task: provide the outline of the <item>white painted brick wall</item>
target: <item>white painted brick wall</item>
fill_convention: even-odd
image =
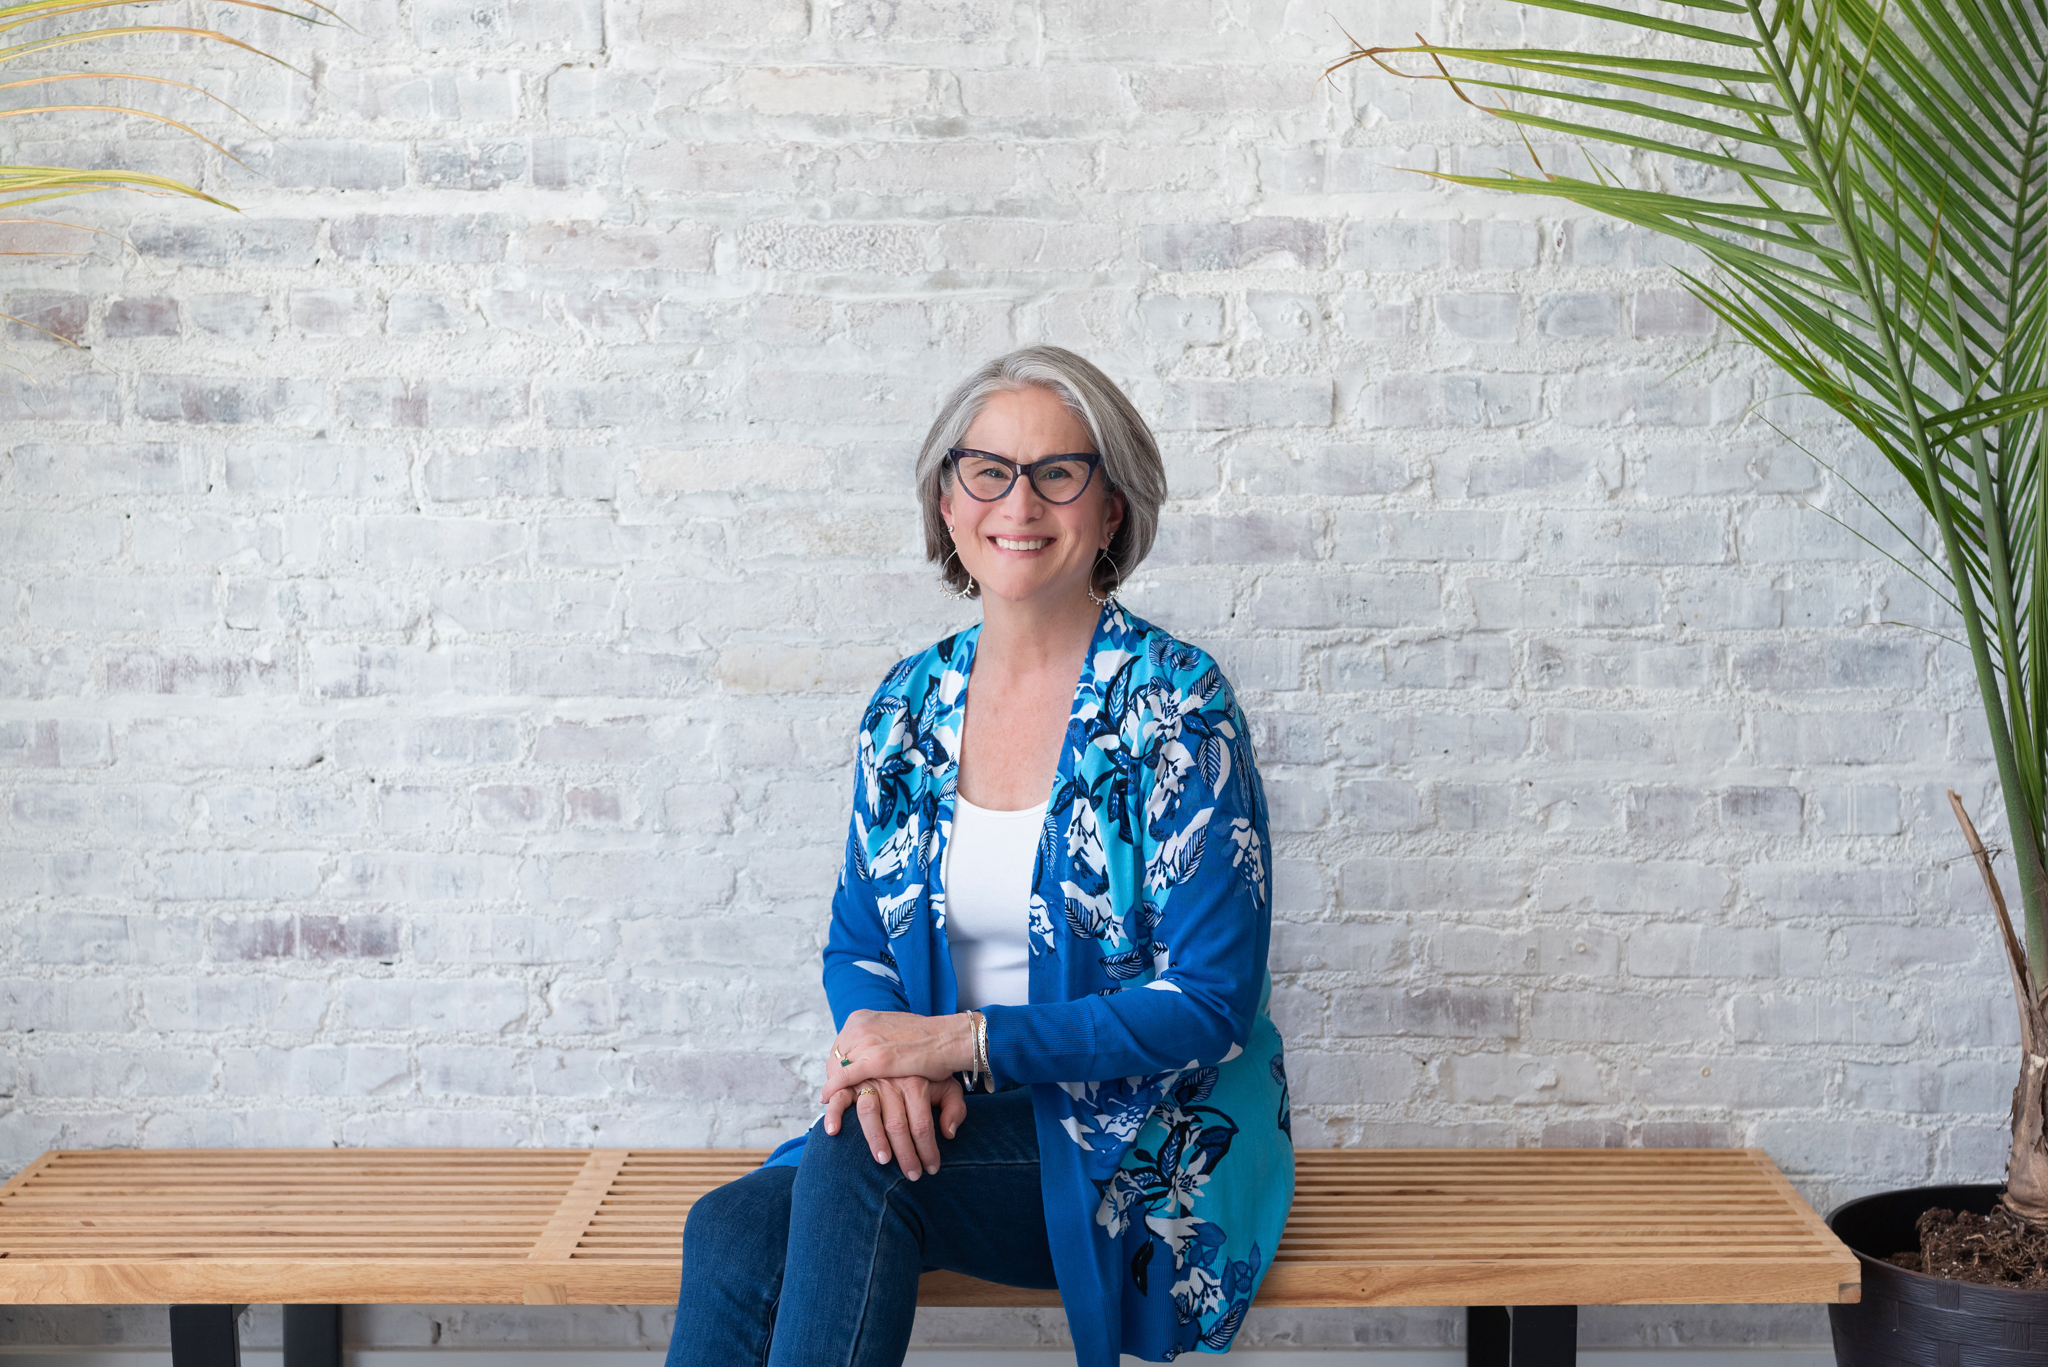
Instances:
[[[906,477],[936,398],[974,363],[1029,340],[1074,346],[1122,380],[1161,429],[1175,496],[1131,604],[1224,658],[1255,720],[1279,846],[1274,1013],[1289,1043],[1304,1144],[1762,1144],[1821,1206],[1874,1186],[1999,1175],[2014,1031],[1987,918],[1940,792],[1952,783],[1998,825],[1968,671],[1928,634],[1932,596],[1809,504],[1882,535],[1840,481],[1749,412],[1779,390],[1677,289],[1661,242],[1532,203],[1452,191],[1402,168],[1488,171],[1526,154],[1439,91],[1354,69],[1319,83],[1343,37],[1577,42],[1581,23],[1476,0],[1360,0],[1332,11],[1273,0],[350,0],[355,33],[215,17],[318,68],[319,83],[211,55],[200,79],[264,122],[264,136],[193,99],[166,106],[239,150],[247,170],[145,128],[36,128],[24,159],[121,154],[206,181],[244,214],[108,196],[77,210],[123,240],[0,268],[6,309],[83,343],[77,353],[15,328],[13,361],[34,377],[0,395],[0,1018],[7,1078],[0,1161],[13,1168],[48,1146],[353,1144],[768,1145],[805,1124],[828,1019],[816,979],[859,704],[887,661],[970,619],[922,567]],[[366,1343],[645,1347],[667,1332],[659,1311],[390,1310],[358,1317]],[[1590,1311],[1589,1344],[1811,1345],[1817,1311]],[[1257,1314],[1247,1344],[1442,1346],[1456,1317],[1426,1312]],[[4,1311],[0,1335],[18,1342],[160,1342],[152,1315]],[[1058,1315],[945,1313],[927,1317],[924,1342],[1016,1346],[1058,1342]],[[1807,404],[1777,402],[1777,420],[1867,488],[1896,488]]]

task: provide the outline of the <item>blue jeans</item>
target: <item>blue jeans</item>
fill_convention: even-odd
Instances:
[[[877,1163],[851,1111],[834,1137],[813,1126],[797,1167],[764,1168],[706,1194],[690,1210],[685,1229],[681,1296],[665,1367],[900,1367],[908,1347],[921,1271],[939,1268],[1018,1287],[1056,1287],[1040,1189],[1038,1149],[1029,1088],[967,1097],[967,1116],[954,1139],[939,1138],[940,1167],[912,1184],[895,1162]]]

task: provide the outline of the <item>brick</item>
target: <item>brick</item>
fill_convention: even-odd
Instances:
[[[1448,225],[1438,220],[1393,220],[1380,222],[1358,222],[1347,225],[1337,265],[1342,269],[1398,272],[1427,270],[1447,264],[1449,247]]]
[[[394,190],[405,183],[405,149],[402,143],[376,143],[353,139],[288,139],[271,142],[226,144],[248,169],[231,168],[229,178],[244,184],[346,191]]]
[[[1362,910],[1423,910],[1440,908],[1467,911],[1510,908],[1522,904],[1530,894],[1532,869],[1525,861],[1512,860],[1385,859],[1368,857],[1346,861],[1340,872],[1342,906]]]
[[[46,496],[88,497],[117,494],[201,494],[209,489],[206,454],[201,449],[164,443],[87,444],[81,443],[26,443],[13,448],[15,487],[22,493]]]
[[[1195,272],[1250,269],[1317,269],[1324,265],[1327,251],[1324,226],[1314,221],[1289,218],[1256,218],[1235,222],[1216,222],[1147,226],[1140,231],[1140,255],[1146,263],[1168,272]]]
[[[1910,689],[1924,682],[1931,652],[1925,645],[1899,640],[1872,639],[1866,636],[1845,640],[1830,640],[1799,648],[1788,642],[1772,642],[1737,650],[1731,661],[1737,687],[1773,693],[1838,689]]]
[[[18,933],[21,959],[24,963],[121,965],[140,964],[159,966],[198,961],[202,943],[197,923],[182,916],[46,910],[24,922]]]
[[[262,295],[234,293],[197,295],[189,298],[186,304],[187,314],[198,331],[239,341],[261,340],[276,335],[277,318],[269,299]]]
[[[1328,379],[1252,378],[1228,381],[1189,380],[1175,382],[1169,386],[1163,426],[1199,430],[1232,430],[1247,427],[1328,427],[1333,417],[1333,391]]]
[[[298,379],[247,380],[170,375],[144,375],[137,378],[136,415],[150,421],[205,425],[318,426],[326,412],[325,386],[319,381]]]
[[[1693,1044],[1720,1036],[1719,1003],[1709,998],[1582,990],[1536,992],[1532,998],[1528,1032],[1529,1039],[1587,1043],[1608,1042],[1632,1044]]]
[[[1130,99],[1116,71],[1107,64],[1062,64],[1033,68],[962,69],[953,74],[959,88],[962,107],[969,116],[988,120],[1021,121],[1027,129],[1062,129],[1100,126],[1101,121],[1119,118],[1132,112]]]
[[[1427,574],[1383,575],[1323,572],[1306,579],[1262,576],[1256,602],[1257,620],[1264,626],[1282,628],[1428,627],[1441,622],[1441,582],[1436,576]]]
[[[1304,561],[1314,558],[1315,522],[1310,516],[1254,513],[1235,516],[1185,516],[1163,522],[1151,562],[1164,565],[1235,563],[1275,564]]]
[[[339,723],[334,730],[335,761],[347,767],[402,767],[512,763],[522,751],[517,725],[509,720],[445,717],[398,724],[352,720]]]
[[[1535,376],[1491,374],[1448,374],[1444,375],[1399,375],[1370,384],[1360,398],[1361,417],[1367,425],[1398,427],[1505,427],[1528,421],[1538,416],[1541,387]]]
[[[1420,475],[1417,467],[1405,453],[1371,445],[1333,444],[1305,456],[1277,448],[1238,449],[1230,457],[1229,474],[1254,494],[1284,496],[1317,495],[1340,496],[1394,494],[1410,487]]]
[[[1512,342],[1517,334],[1520,297],[1512,292],[1465,292],[1438,295],[1433,304],[1439,326],[1452,335],[1466,340],[1492,342]]]
[[[1546,336],[1575,339],[1607,338],[1617,335],[1620,329],[1621,307],[1619,297],[1609,292],[1560,292],[1546,295],[1539,299],[1537,309],[1537,329]]]
[[[1929,1134],[1908,1127],[1856,1121],[1771,1119],[1758,1123],[1752,1137],[1788,1175],[1816,1173],[1854,1174],[1861,1180],[1871,1180],[1864,1174],[1881,1174],[1887,1184],[1907,1184],[1927,1176],[1930,1156]]]
[[[0,387],[0,421],[66,422],[107,424],[117,421],[120,405],[118,386],[114,376],[95,374],[32,383],[24,379]]]
[[[397,379],[365,379],[344,381],[337,394],[336,411],[341,418],[359,427],[451,429],[503,427],[525,419],[529,410],[528,382],[523,379],[497,379],[475,378],[409,382]]]
[[[1440,161],[1438,149],[1426,144],[1405,147],[1339,148],[1333,150],[1326,185],[1330,192],[1341,195],[1382,194],[1410,195],[1431,193],[1438,187],[1427,175],[1438,168]]]
[[[1409,301],[1389,299],[1375,295],[1345,294],[1337,298],[1337,310],[1346,332],[1365,342],[1395,342],[1414,333],[1416,310]]]
[[[386,308],[386,330],[394,336],[414,336],[465,331],[469,324],[469,309],[459,301],[441,292],[401,291],[393,294]],[[363,394],[374,405],[378,396],[373,388]]]
[[[1525,270],[1538,264],[1541,232],[1536,224],[1496,220],[1483,220],[1449,224],[1452,264],[1468,270]]]
[[[531,179],[533,184],[542,189],[580,188],[600,183],[608,176],[616,176],[617,172],[609,146],[603,140],[575,137],[534,139],[531,149]]]
[[[347,289],[294,290],[289,299],[289,315],[293,326],[310,336],[360,336],[374,328],[374,319],[367,297],[362,291]]]
[[[1440,1087],[1445,1098],[1455,1104],[1518,1105],[1584,1104],[1613,1101],[1612,1088],[1604,1082],[1598,1064],[1590,1058],[1570,1055],[1542,1055],[1475,1054],[1446,1057],[1440,1066]]]
[[[10,321],[6,328],[10,341],[34,343],[62,341],[78,343],[84,340],[90,305],[86,296],[68,291],[37,290],[13,293],[7,296],[3,308]]]
[[[1403,514],[1339,512],[1333,519],[1335,559],[1345,563],[1402,560],[1442,563],[1520,560],[1526,555],[1531,532],[1526,518],[1516,513],[1487,510],[1446,510]]]
[[[528,145],[522,140],[424,140],[414,144],[419,181],[427,187],[476,191],[493,190],[526,178],[530,155]]]
[[[413,35],[421,50],[487,51],[513,47],[585,52],[601,50],[604,42],[602,7],[596,0],[483,0],[421,0],[413,9]]]
[[[1700,427],[1733,417],[1712,386],[1683,383],[1672,377],[1640,373],[1582,375],[1564,379],[1558,386],[1557,410],[1560,421],[1569,425],[1590,427],[1632,425],[1663,427]]]
[[[609,620],[613,593],[609,585],[570,581],[538,582],[515,581],[493,584],[450,584],[435,592],[434,616],[455,630],[477,634],[515,632],[584,637],[603,629]]]
[[[1713,336],[1719,323],[1713,312],[1686,290],[1638,290],[1633,297],[1633,335],[1638,338],[1704,338]]]
[[[441,693],[489,694],[500,690],[502,679],[496,652],[462,645],[442,646],[431,650],[419,647],[333,644],[311,643],[306,648],[306,681],[317,695],[330,698],[360,698],[402,694],[419,696]]]
[[[1527,657],[1528,685],[1533,689],[1596,689],[1605,688],[1706,690],[1713,687],[1720,677],[1720,652],[1707,645],[1665,645],[1633,639],[1607,640],[1583,639],[1532,640]]]
[[[1332,1004],[1330,1033],[1336,1036],[1395,1036],[1414,1035],[1447,1038],[1517,1038],[1518,1029],[1513,994],[1495,989],[1439,987],[1414,990],[1369,987],[1341,995]]]
[[[470,519],[393,516],[358,518],[336,527],[337,549],[345,561],[378,572],[413,568],[510,567],[523,561],[526,550],[526,529],[515,523]]]
[[[310,897],[320,889],[322,878],[320,857],[307,853],[218,852],[171,854],[149,872],[150,895],[167,901],[288,900]]]
[[[1580,563],[1656,565],[1722,564],[1730,558],[1728,521],[1723,514],[1553,513],[1545,518],[1541,543],[1556,557]]]
[[[167,296],[139,296],[109,300],[106,307],[103,324],[105,335],[111,340],[163,337],[176,337],[181,334],[177,299]]]
[[[0,1030],[59,1033],[119,1031],[133,1027],[131,1007],[124,994],[108,992],[101,985],[80,981],[23,978],[0,980]]]
[[[1719,911],[1730,905],[1734,889],[1726,871],[1701,864],[1676,861],[1621,863],[1589,860],[1582,862],[1560,862],[1547,865],[1535,880],[1534,905],[1546,910],[1570,910],[1597,913],[1622,912],[1655,912],[1668,914],[1677,910]]]
[[[237,265],[305,269],[313,266],[321,224],[318,220],[207,217],[204,221],[185,222],[162,220],[137,223],[128,233],[128,239],[142,256],[159,258],[175,264],[214,267]]]
[[[474,977],[457,981],[397,978],[345,980],[340,985],[340,1021],[345,1028],[359,1030],[436,1030],[483,1034],[501,1034],[521,1022],[529,1010],[525,984],[514,980]]]
[[[485,264],[503,261],[512,223],[506,217],[490,214],[432,216],[416,215],[361,215],[335,220],[328,230],[335,254],[343,259],[384,265],[455,264]]]
[[[110,657],[104,667],[103,684],[107,694],[148,694],[211,697],[217,698],[294,692],[297,684],[291,669],[266,652],[250,655],[210,652],[121,652]]]
[[[514,255],[520,262],[562,269],[595,270],[661,269],[665,270],[708,271],[712,265],[713,232],[707,224],[676,223],[656,228],[629,228],[586,221],[531,224],[521,233]]]
[[[1647,626],[1658,620],[1661,605],[1656,585],[1623,578],[1577,578],[1530,576],[1510,581],[1468,578],[1464,584],[1471,598],[1476,624],[1483,629],[1562,626],[1593,627]]]
[[[500,122],[517,116],[519,100],[519,73],[508,70],[486,70],[377,68],[359,69],[340,67],[323,71],[322,92],[335,108],[355,119],[371,123],[390,121],[440,123],[463,121],[471,124]]]

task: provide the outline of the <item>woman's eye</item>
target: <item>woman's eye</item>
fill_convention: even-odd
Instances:
[[[1055,466],[1041,471],[1037,474],[1037,479],[1042,482],[1057,482],[1070,478],[1070,473],[1065,467]]]

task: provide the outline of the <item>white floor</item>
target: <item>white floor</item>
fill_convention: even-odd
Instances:
[[[347,1367],[458,1367],[455,1359],[504,1363],[511,1367],[659,1367],[663,1355],[655,1352],[448,1350],[347,1351]],[[1825,1350],[1583,1351],[1579,1356],[1580,1367],[1833,1367],[1833,1353]],[[1232,1367],[1463,1367],[1465,1356],[1460,1350],[1326,1351],[1245,1351],[1225,1355]],[[4,1367],[171,1367],[168,1351],[138,1351],[19,1349],[0,1346]],[[1074,1367],[1072,1354],[1054,1351],[963,1351],[925,1350],[910,1353],[905,1367]],[[249,1350],[242,1355],[243,1367],[282,1367],[281,1353]],[[1125,1357],[1125,1367],[1138,1367],[1139,1359]]]

